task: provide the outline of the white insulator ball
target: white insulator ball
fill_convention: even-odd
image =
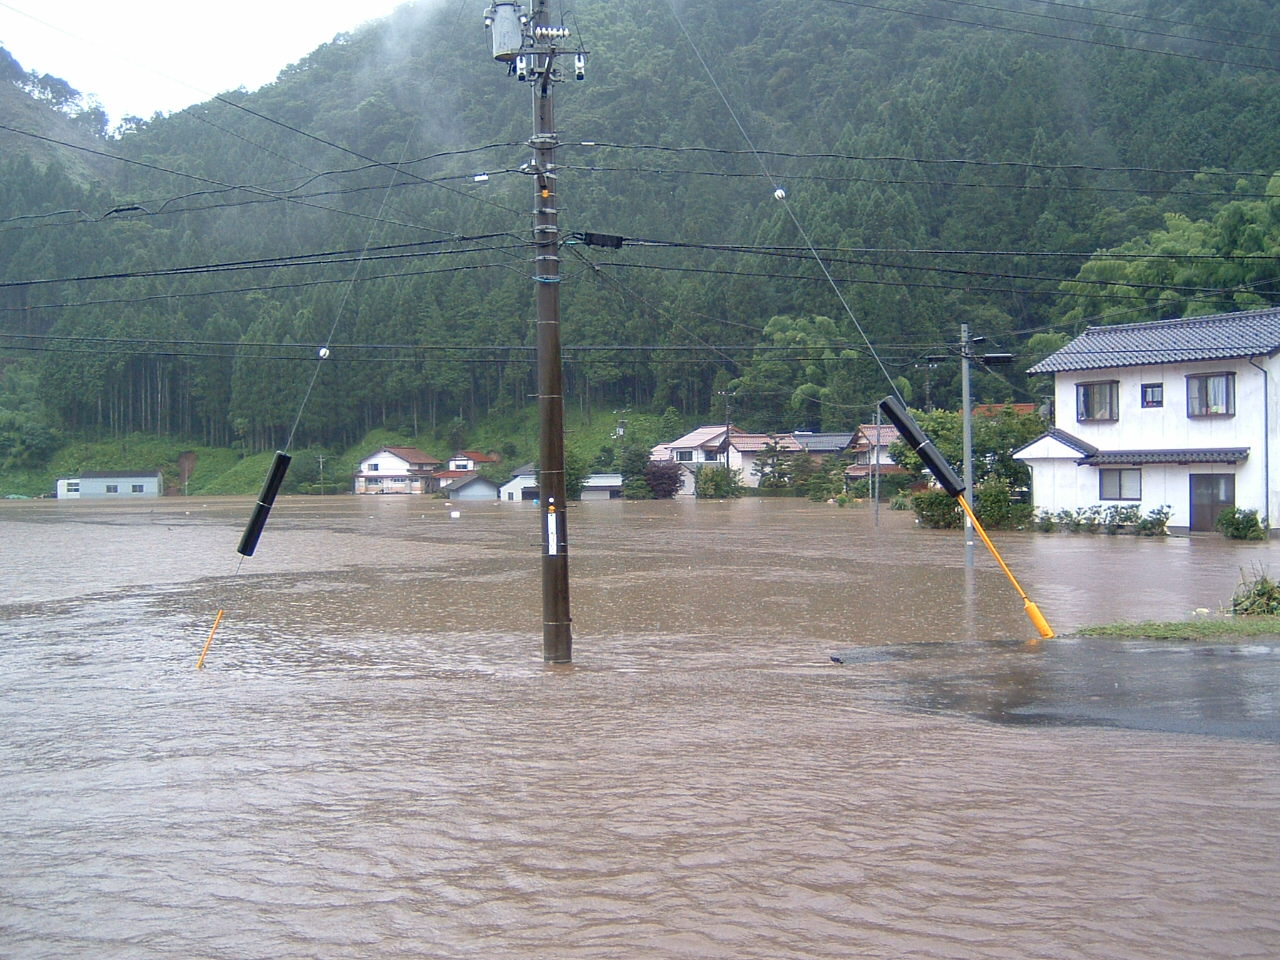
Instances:
[[[774,192],[774,198],[780,201],[786,199],[786,193],[783,188],[779,187]]]
[[[320,359],[324,359],[328,357],[330,353],[329,348],[322,346],[318,351],[318,355]]]

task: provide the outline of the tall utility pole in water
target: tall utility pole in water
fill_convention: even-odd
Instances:
[[[485,25],[490,31],[494,59],[509,65],[509,70],[518,81],[531,83],[533,98],[533,134],[529,142],[534,159],[522,169],[533,177],[535,185],[533,238],[537,317],[537,376],[540,431],[539,458],[539,511],[542,551],[543,657],[549,663],[569,663],[572,657],[568,579],[568,550],[564,448],[564,428],[559,289],[560,271],[555,152],[558,142],[554,123],[553,84],[561,79],[556,63],[557,55],[574,56],[574,78],[584,79],[585,53],[564,48],[570,32],[567,27],[550,25],[545,0],[532,0],[529,15],[513,0],[495,0],[485,13]]]

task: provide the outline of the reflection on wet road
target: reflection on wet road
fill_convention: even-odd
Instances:
[[[1001,723],[1036,723],[1091,724],[1134,729],[1262,739],[1280,743],[1280,647],[1268,642],[1235,644],[1068,638],[1034,640],[990,645],[976,656],[962,645],[937,643],[845,650],[832,655],[833,661],[851,667],[861,683],[878,674],[875,664],[893,663],[896,667],[878,678],[886,687],[897,686],[903,704],[929,710],[959,712]]]
[[[237,572],[234,552],[249,502],[177,502],[113,509],[82,502],[0,505],[6,572],[0,583],[0,955],[18,958],[383,958],[839,960],[854,958],[1269,958],[1279,955],[1280,784],[1273,649],[1214,653],[1065,639],[1035,646],[1019,600],[985,557],[969,575],[956,536],[917,530],[906,515],[795,502],[587,504],[571,510],[574,665],[542,665],[535,513],[520,504],[454,505],[408,497],[279,500],[256,555]],[[1176,617],[1227,601],[1243,569],[1276,555],[1272,544],[1024,535],[1001,536],[1001,551],[1060,635],[1084,623]],[[228,612],[203,672],[192,668],[217,608]]]

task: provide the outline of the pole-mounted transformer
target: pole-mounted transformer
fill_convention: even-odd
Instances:
[[[496,0],[485,12],[484,19],[485,27],[490,31],[493,57],[496,61],[511,62],[518,56],[525,43],[525,28],[528,18],[519,4],[505,0]]]

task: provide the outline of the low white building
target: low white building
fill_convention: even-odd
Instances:
[[[505,502],[530,501],[538,499],[538,488],[535,465],[531,462],[518,468],[513,477],[500,487],[498,498]]]
[[[1031,468],[1033,505],[1039,510],[1055,512],[1099,505],[1136,505],[1144,514],[1165,505],[1171,509],[1170,528],[1197,531],[1212,530],[1218,514],[1225,508],[1254,509],[1267,525],[1280,488],[1274,456],[1280,423],[1279,397],[1273,383],[1280,365],[1280,307],[1261,310],[1184,319],[1088,328],[1081,336],[1028,370],[1032,373],[1052,373],[1055,381],[1054,428],[1014,453]]]
[[[105,472],[85,472],[74,478],[61,478],[56,481],[55,496],[59,499],[135,499],[156,498],[163,495],[163,477],[160,472],[109,471]]]
[[[505,502],[531,501],[539,499],[539,491],[534,465],[530,463],[518,469],[515,475],[499,489],[499,499]],[[581,500],[596,500],[619,499],[622,495],[622,476],[619,472],[589,475],[584,482]]]
[[[499,486],[493,481],[474,472],[464,472],[457,476],[451,476],[459,471],[447,471],[439,489],[439,493],[451,500],[497,500],[499,496]]]

